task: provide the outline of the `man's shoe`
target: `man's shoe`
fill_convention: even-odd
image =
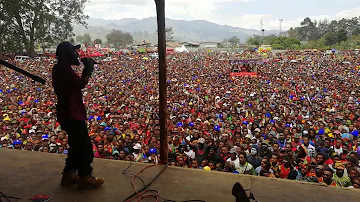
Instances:
[[[96,188],[100,186],[104,183],[104,179],[100,178],[98,178],[92,175],[90,175],[83,177],[79,177],[78,185],[78,189],[87,189]]]
[[[79,180],[79,178],[78,174],[74,171],[70,172],[63,172],[63,175],[61,180],[61,184],[62,186],[66,186],[74,184],[77,184]]]

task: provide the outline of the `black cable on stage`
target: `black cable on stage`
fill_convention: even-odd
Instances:
[[[140,180],[145,187],[147,186],[143,179],[139,176],[131,173],[127,173],[126,170],[128,170],[132,165],[132,161],[127,168],[122,172],[122,174],[130,176],[134,176]],[[165,201],[163,202],[177,202],[172,200],[171,200],[163,198],[164,197],[158,196],[156,196],[163,200]],[[156,190],[149,189],[148,191],[152,192],[154,194],[158,191]]]
[[[164,168],[147,184],[145,184],[145,186],[141,189],[137,191],[137,192],[141,192],[143,191],[151,185],[165,170],[168,166],[170,164],[166,164]],[[124,202],[130,199],[131,198],[132,198],[136,195],[138,194],[135,192],[134,193],[130,195],[130,196],[123,200],[123,202]],[[131,164],[123,171],[123,175],[124,173],[132,164]]]
[[[10,198],[11,199],[13,199],[18,200],[22,198],[19,198],[5,195],[4,193],[0,191],[0,202],[3,202],[2,198],[4,198],[8,201],[6,202],[11,202]]]
[[[7,202],[11,202],[8,196],[6,195],[2,192],[0,192],[0,202],[3,202],[3,199],[1,198],[6,198]]]
[[[152,180],[149,184],[146,184],[143,179],[140,176],[133,174],[125,172],[132,166],[132,162],[131,162],[128,167],[123,170],[122,174],[130,176],[134,176],[140,180],[143,183],[144,187],[137,192],[140,192],[144,190],[150,186],[165,170],[168,166],[168,163]],[[165,202],[176,202],[175,200],[167,199],[164,198],[158,195],[157,197],[158,197],[164,201]],[[185,201],[180,201],[183,202],[207,202],[203,200],[187,200]],[[123,202],[133,197],[138,193],[134,192],[133,194],[126,198]],[[159,192],[157,190],[149,189],[149,191],[153,193]]]

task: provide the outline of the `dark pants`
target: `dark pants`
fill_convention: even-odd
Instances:
[[[86,123],[87,122],[71,119],[61,123],[62,128],[68,135],[68,143],[70,147],[68,150],[68,156],[66,160],[66,165],[64,169],[64,172],[74,171],[78,171],[79,176],[86,176],[92,173],[92,169],[91,164],[93,161],[94,156],[92,147]]]

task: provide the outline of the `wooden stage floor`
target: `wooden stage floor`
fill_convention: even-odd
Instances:
[[[20,151],[16,150],[0,149],[0,191],[9,196],[21,198],[20,200],[10,200],[11,202],[20,201],[28,201],[33,195],[42,194],[52,197],[51,202],[120,202],[130,195],[134,192],[131,182],[132,177],[122,174],[123,170],[129,166],[130,162],[110,160],[95,159],[93,165],[96,176],[104,177],[105,183],[102,187],[92,190],[78,191],[75,186],[65,187],[60,186],[61,172],[64,165],[65,156],[54,154],[46,154],[38,152]],[[360,201],[360,191],[352,189],[327,187],[314,184],[298,182],[286,180],[265,178],[261,177],[187,169],[168,167],[154,182],[150,187],[159,191],[162,197],[176,201],[196,200],[202,200],[210,202],[231,202],[236,200],[231,194],[232,185],[236,182],[240,182],[246,188],[251,187],[256,199],[261,202],[273,202],[277,201],[286,202],[325,202]],[[147,169],[140,175],[144,180],[147,183],[162,170],[164,166],[158,165]],[[150,164],[134,163],[127,172],[136,173]],[[136,185],[139,189],[143,186],[140,181],[136,179]],[[156,201],[153,199],[147,199],[146,201]]]

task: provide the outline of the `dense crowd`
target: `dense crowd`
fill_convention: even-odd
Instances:
[[[360,188],[360,141],[358,137],[360,126],[360,56],[350,52],[324,55],[321,51],[303,52],[269,53],[266,60],[260,59],[256,68],[260,77],[229,77],[232,67],[228,59],[245,58],[255,58],[258,54],[249,52],[237,55],[224,53],[190,54],[168,54],[168,81],[167,79],[169,161],[171,165],[209,171],[228,172],[319,183],[335,186]],[[157,60],[145,59],[140,54],[132,56],[122,56],[117,60],[98,65],[91,80],[84,90],[83,96],[88,115],[88,126],[95,157],[102,158],[159,164],[159,149],[158,66]],[[51,83],[51,71],[53,64],[49,59],[48,61],[17,63],[18,66],[47,79],[47,84],[41,85],[4,67],[0,67],[0,142],[2,148],[66,154],[68,148],[67,135],[57,123],[55,106],[57,101]]]

